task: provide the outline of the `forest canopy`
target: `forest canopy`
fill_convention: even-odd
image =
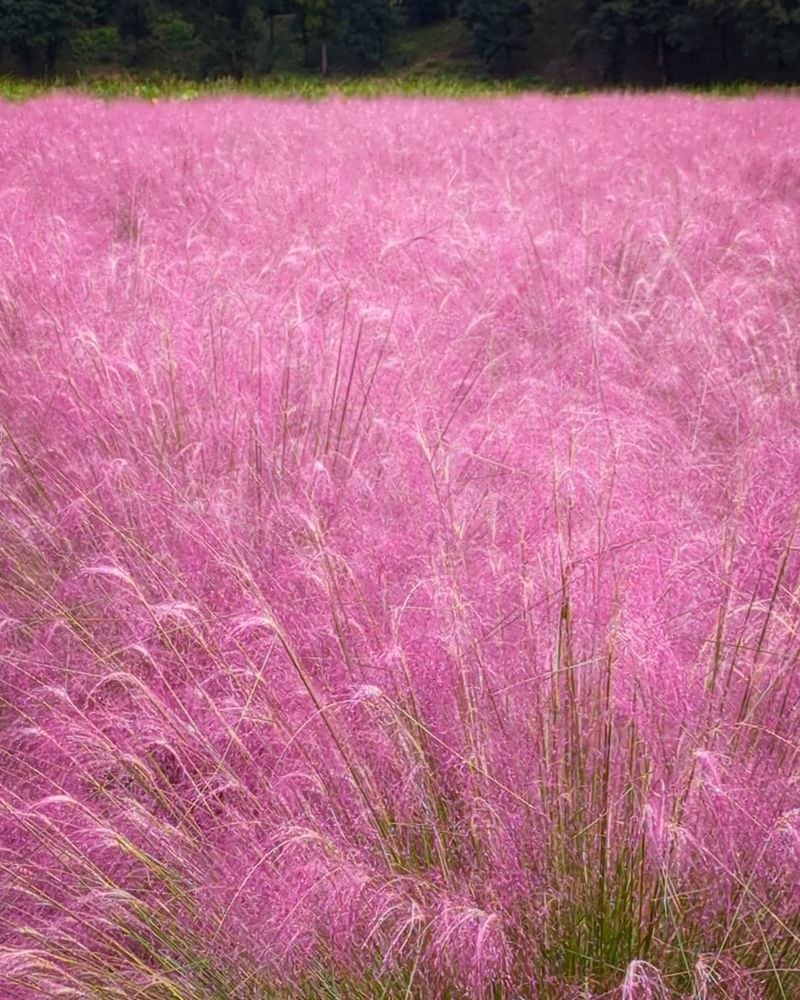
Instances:
[[[445,72],[470,66],[473,72],[503,77],[521,75],[593,84],[704,84],[729,81],[796,82],[800,77],[800,0],[202,0],[0,0],[0,58],[3,70],[39,77],[107,66],[128,70],[159,70],[196,78],[232,77],[238,79],[260,76],[280,67],[325,74],[371,71],[402,66],[408,52]],[[437,25],[452,25],[457,34],[431,34]]]

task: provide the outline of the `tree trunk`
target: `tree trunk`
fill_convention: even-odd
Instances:
[[[34,75],[35,63],[34,52],[31,46],[26,43],[20,43],[13,49],[21,60],[25,76],[30,77]]]
[[[269,30],[269,46],[270,50],[274,49],[275,39],[275,14],[271,10],[268,16]]]
[[[234,79],[241,80],[244,75],[244,33],[245,5],[241,2],[235,2],[232,7],[231,25],[233,36],[231,54],[231,68]]]
[[[326,38],[322,38],[321,43],[321,57],[320,68],[322,77],[326,77],[328,73],[328,43]]]
[[[662,33],[658,32],[656,36],[657,56],[657,60],[662,87],[666,86],[667,81],[666,60],[664,38]]]
[[[603,79],[605,83],[609,83],[613,85],[619,85],[624,84],[627,66],[624,46],[620,38],[616,38],[613,43],[609,54],[608,61],[603,73]]]
[[[729,63],[728,26],[726,19],[720,23],[720,33],[719,37],[720,47],[720,59],[722,71],[725,78],[728,79]]]
[[[59,47],[59,41],[52,37],[47,40],[45,47],[45,76],[49,79],[55,75],[56,63]]]

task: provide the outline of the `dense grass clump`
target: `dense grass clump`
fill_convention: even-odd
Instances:
[[[242,98],[154,106],[63,97],[0,107],[0,988],[3,999],[487,998],[705,1000],[800,997],[800,645],[798,497],[800,462],[800,134],[796,102],[771,96],[742,101],[616,97],[451,103],[411,101],[262,103]]]
[[[48,80],[0,76],[0,98],[17,101],[54,94],[72,93],[112,100],[127,98],[155,101],[166,99],[190,100],[233,95],[279,99],[302,97],[308,101],[330,97],[349,97],[422,96],[452,99],[515,95],[536,89],[543,90],[546,85],[538,78],[518,78],[501,80],[455,72],[424,74],[411,73],[321,77],[317,72],[303,74],[279,73],[239,81],[229,78],[199,81],[162,73],[133,75],[119,74]],[[758,93],[757,89],[748,84],[730,85],[726,92],[736,96]],[[789,87],[780,92],[791,92]]]

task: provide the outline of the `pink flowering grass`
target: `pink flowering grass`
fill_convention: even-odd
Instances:
[[[242,99],[151,105],[58,97],[0,110],[0,999],[265,1000],[272,998],[731,1000],[800,997],[800,533],[797,529],[800,474],[800,104],[783,98],[608,97],[451,103],[402,100],[268,103]]]

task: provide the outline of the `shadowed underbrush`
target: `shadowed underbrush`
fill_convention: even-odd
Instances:
[[[168,1000],[483,998],[487,1000],[789,1000],[800,992],[800,746],[798,473],[800,469],[797,226],[800,219],[800,137],[794,100],[776,97],[721,102],[685,97],[516,98],[492,102],[259,102],[242,98],[153,106],[63,96],[0,108],[0,978],[8,1000],[44,997]]]

